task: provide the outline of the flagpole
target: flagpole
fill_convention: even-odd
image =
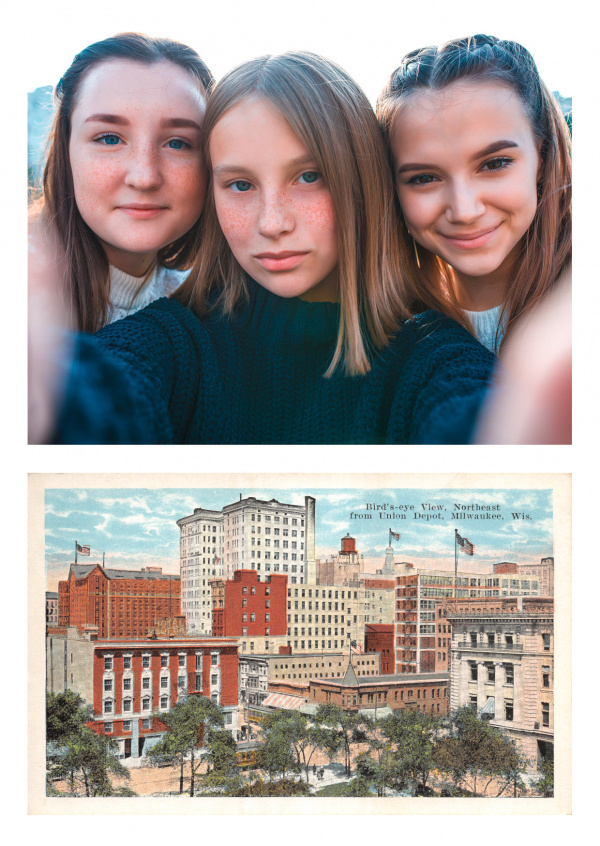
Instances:
[[[77,541],[75,541],[75,566],[77,563]]]
[[[458,560],[457,541],[458,532],[455,528],[455,571],[454,594],[454,598],[457,598],[457,577]]]

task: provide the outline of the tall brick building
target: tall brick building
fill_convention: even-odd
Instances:
[[[98,564],[72,564],[67,581],[59,581],[58,592],[59,616],[59,627],[75,626],[82,632],[84,628],[97,627],[98,638],[146,637],[150,628],[160,621],[180,615],[180,577],[163,574],[161,567],[150,567],[139,570],[120,570],[105,568]]]
[[[213,610],[212,632],[214,636],[271,637],[287,634],[287,576],[282,574],[265,575],[261,581],[259,574],[253,570],[237,570],[229,581],[218,580],[212,581]]]
[[[233,638],[156,638],[121,640],[108,639],[96,640],[88,634],[81,634],[72,626],[64,634],[51,634],[46,639],[46,687],[49,692],[58,693],[68,689],[80,694],[85,701],[93,706],[92,729],[99,734],[109,736],[117,741],[120,758],[140,757],[165,734],[165,726],[156,715],[169,710],[181,699],[193,695],[206,696],[224,709],[225,726],[237,738],[238,672],[237,641]]]

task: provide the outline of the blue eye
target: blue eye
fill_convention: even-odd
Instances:
[[[99,137],[94,140],[105,145],[113,146],[118,144],[120,142],[120,138],[117,135],[109,133]]]
[[[180,150],[181,149],[189,149],[191,145],[182,139],[175,138],[170,140],[167,145],[172,149]]]
[[[299,178],[300,181],[304,180],[304,184],[312,184],[319,180],[320,176],[321,176],[318,172],[314,171],[309,171],[302,174]]]
[[[250,190],[252,184],[247,181],[241,180],[233,182],[229,187],[236,192],[244,193]]]
[[[435,179],[434,175],[426,174],[418,174],[408,179],[408,184],[423,185],[428,185],[432,183]]]

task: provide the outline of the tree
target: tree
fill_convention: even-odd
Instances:
[[[92,714],[92,709],[84,703],[79,695],[68,690],[63,693],[47,695],[46,708],[47,740],[52,745],[46,755],[51,778],[70,780],[71,792],[76,792],[77,785],[81,783],[86,796],[110,796],[127,794],[134,795],[126,787],[114,790],[109,773],[121,778],[129,779],[129,772],[121,763],[117,756],[117,745],[113,740],[97,734],[86,725]]]
[[[525,769],[525,761],[520,754],[514,741],[499,729],[482,720],[467,706],[454,713],[452,721],[457,735],[439,740],[435,745],[434,758],[437,768],[450,774],[456,786],[468,786],[476,795],[478,779],[487,778],[481,795],[485,795],[492,781],[504,780],[505,784],[501,788],[500,793],[504,791],[508,784],[513,784],[515,793],[519,784],[520,775]]]
[[[185,760],[189,757],[190,773],[190,797],[194,797],[195,776],[202,759],[199,749],[202,743],[210,734],[211,730],[222,728],[224,724],[224,717],[218,705],[206,697],[191,695],[187,699],[178,701],[174,707],[166,713],[161,713],[154,715],[167,726],[168,732],[148,753],[149,757],[171,755],[178,758],[180,766],[180,793],[183,793],[183,776]]]
[[[339,706],[332,704],[323,704],[317,709],[314,722],[329,729],[329,735],[323,733],[323,741],[330,757],[335,756],[340,748],[343,749],[345,771],[347,776],[351,776],[351,748],[352,744],[364,741],[364,719],[357,714],[344,712]]]
[[[241,786],[243,782],[238,770],[236,759],[236,744],[230,732],[226,730],[212,729],[208,734],[205,744],[206,751],[203,757],[207,764],[207,772],[202,781],[204,794],[213,792],[217,795],[233,795]]]
[[[554,795],[554,764],[553,760],[544,760],[540,768],[540,777],[533,786],[536,791],[545,797],[550,797]]]
[[[304,769],[307,783],[309,779],[310,762],[317,748],[325,748],[329,738],[329,732],[325,732],[322,727],[311,722],[306,715],[293,711],[276,710],[264,718],[261,725],[264,741],[257,755],[258,765],[268,771],[272,781],[272,772],[281,772],[283,778],[287,771],[298,772]]]
[[[383,734],[395,745],[395,769],[400,779],[411,784],[414,793],[418,784],[425,786],[428,780],[430,772],[434,766],[433,752],[434,748],[434,739],[439,728],[439,724],[436,718],[421,711],[407,708],[395,711],[393,715],[382,720],[380,724]]]

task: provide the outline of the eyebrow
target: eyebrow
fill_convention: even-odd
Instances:
[[[86,118],[84,122],[98,122],[122,126],[129,125],[129,120],[123,116],[105,113],[95,113]],[[196,121],[189,119],[176,117],[161,120],[160,126],[166,128],[192,128],[200,131],[201,127]]]
[[[487,146],[473,155],[472,160],[474,161],[505,149],[520,147],[516,142],[508,140],[500,140]],[[413,163],[406,163],[396,170],[399,174],[410,171],[427,169],[433,166],[429,164]]]
[[[233,173],[248,173],[252,170],[243,165],[226,164],[216,166],[213,170],[213,174],[214,176]],[[286,163],[286,168],[292,170],[305,165],[311,165],[316,166],[316,160],[309,154],[305,154],[293,159]]]

